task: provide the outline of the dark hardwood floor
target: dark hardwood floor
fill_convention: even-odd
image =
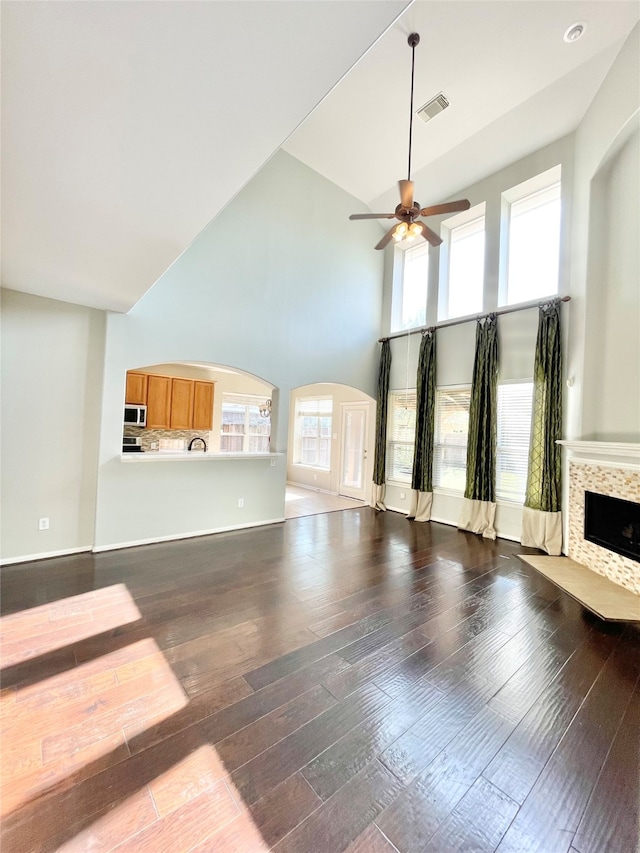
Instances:
[[[2,568],[2,853],[29,851],[175,851],[247,853],[391,853],[395,851],[536,853],[636,853],[639,844],[640,636],[637,626],[602,624],[516,557],[526,549],[505,540],[491,542],[444,525],[410,523],[400,515],[363,508],[291,520],[281,525],[95,555],[82,555]]]

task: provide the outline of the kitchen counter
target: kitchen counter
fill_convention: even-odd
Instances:
[[[179,452],[163,451],[148,451],[146,452],[128,452],[120,454],[120,461],[127,463],[148,463],[171,462],[206,462],[268,459],[273,460],[273,465],[278,457],[283,457],[284,453],[256,453],[234,452],[217,453],[197,451],[183,451]]]

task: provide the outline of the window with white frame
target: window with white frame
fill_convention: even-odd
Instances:
[[[406,246],[404,243],[395,247],[394,260],[394,280],[392,306],[392,332],[405,330],[425,325],[426,321],[426,313],[428,282],[429,252],[429,244],[421,241],[419,244]]]
[[[498,385],[497,418],[496,498],[523,504],[525,497],[531,429],[533,393],[533,382],[504,382]]]
[[[466,465],[469,423],[469,413],[471,389],[467,386],[438,389],[436,393],[433,482],[434,488],[444,489],[460,493],[464,492],[466,480]]]
[[[265,399],[248,395],[223,393],[220,444],[220,452],[245,452],[250,453],[269,452],[270,446],[270,416],[264,417],[260,414],[260,407],[265,403]]]
[[[483,308],[485,241],[485,202],[444,221],[441,228],[444,243],[441,256],[440,284],[438,303],[438,321],[445,320],[481,312]]]
[[[391,392],[389,396],[389,407],[387,433],[387,480],[409,484],[412,478],[416,417],[416,390],[401,392]]]
[[[332,412],[333,402],[332,397],[326,398],[297,398],[295,406],[294,442],[294,463],[330,471],[331,459]]]
[[[561,167],[557,166],[513,188],[502,194],[501,260],[500,281],[500,305],[511,305],[543,298],[557,294],[559,289],[559,269],[561,222]]]

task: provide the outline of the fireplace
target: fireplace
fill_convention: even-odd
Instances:
[[[636,561],[640,563],[640,504],[630,501],[585,490],[584,538],[589,541]]]
[[[563,441],[561,443],[569,457],[568,534],[565,540],[565,553],[577,563],[640,595],[640,552],[638,532],[640,526],[640,443],[620,443],[593,441]],[[595,496],[596,508],[587,506],[594,500],[590,495]],[[622,511],[622,519],[615,514]],[[604,520],[605,530],[600,528]]]

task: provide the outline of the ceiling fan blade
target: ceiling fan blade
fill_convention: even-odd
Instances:
[[[421,209],[419,215],[422,216],[426,216],[463,211],[468,210],[471,206],[469,200],[463,199],[447,203],[445,203],[428,207]]]
[[[420,227],[423,236],[432,246],[437,247],[443,242],[441,238],[431,229],[424,223],[420,222],[414,223]]]
[[[351,220],[382,219],[393,219],[396,215],[392,213],[378,214],[373,213],[371,214],[353,214],[349,216],[350,221]]]
[[[375,249],[379,250],[384,248],[392,239],[394,231],[396,227],[395,225],[390,229],[388,230],[375,247]]]
[[[398,182],[401,199],[401,204],[403,208],[410,209],[413,207],[413,202],[414,182],[409,180],[401,180]]]

